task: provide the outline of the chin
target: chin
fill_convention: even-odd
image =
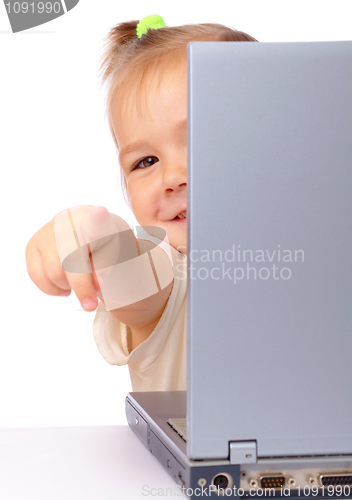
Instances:
[[[169,242],[171,246],[172,246],[181,253],[186,254],[187,252],[187,245],[186,240],[180,240],[174,241],[171,239],[169,239]]]
[[[166,230],[168,242],[170,245],[181,253],[186,254],[187,250],[187,235],[186,224],[181,222],[182,223],[170,221],[168,224],[160,224],[160,228],[161,227]]]

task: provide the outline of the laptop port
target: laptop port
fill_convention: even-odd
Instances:
[[[233,482],[232,476],[226,473],[220,473],[215,476],[212,481],[213,491],[223,494],[224,490],[231,488],[232,488]]]
[[[270,488],[279,489],[285,485],[285,476],[282,474],[276,474],[274,475],[264,475],[260,476],[259,483],[260,481],[260,486],[262,489],[266,488]]]
[[[344,473],[332,474],[325,473],[319,474],[320,485],[323,486],[352,486],[352,472],[348,472]]]

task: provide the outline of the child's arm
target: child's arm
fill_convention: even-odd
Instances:
[[[132,292],[135,288],[136,276],[126,277],[120,281],[108,268],[97,270],[91,273],[73,272],[63,269],[61,262],[65,266],[63,255],[69,246],[67,242],[72,241],[72,226],[66,223],[68,212],[79,241],[91,242],[89,255],[91,264],[99,264],[104,267],[104,262],[108,263],[109,258],[119,252],[113,234],[122,230],[131,230],[126,222],[115,214],[110,214],[104,207],[82,206],[60,213],[34,235],[29,242],[26,249],[27,270],[32,281],[46,294],[59,296],[64,291],[73,289],[84,309],[86,299],[93,300],[93,306],[89,310],[94,310],[97,305],[97,296],[103,301],[108,302],[110,313],[131,329],[130,350],[138,346],[153,330],[161,316],[172,288],[172,266],[169,258],[163,250],[146,241],[137,242],[133,235],[136,246],[136,256],[153,248],[153,262],[160,276],[160,270],[165,270],[165,275],[170,277],[168,284],[158,288],[156,292],[140,300],[140,292],[135,300],[130,290],[127,302],[123,307],[114,308],[116,296],[120,297],[128,287],[127,281],[131,280]],[[155,276],[151,273],[149,260],[139,261],[137,285],[144,282],[144,289],[155,290]],[[100,239],[104,244],[93,244]],[[74,261],[70,264],[73,270],[75,265]]]
[[[159,292],[139,301],[127,306],[116,309],[110,311],[120,322],[129,326],[129,333],[128,337],[129,343],[129,350],[130,352],[146,339],[154,329],[158,322],[165,308],[169,296],[172,290],[173,284],[173,279],[172,281]],[[168,277],[172,271],[172,266],[169,258],[161,248],[156,248],[151,242],[138,240],[140,247],[144,247],[143,250],[153,250],[153,259],[155,267],[159,270],[158,274],[160,278],[160,268]],[[151,280],[153,285],[154,278],[150,275],[149,265],[146,271]],[[104,303],[104,299],[99,295],[98,296]]]

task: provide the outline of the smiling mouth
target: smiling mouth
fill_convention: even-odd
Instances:
[[[183,211],[185,212],[182,212],[176,216],[173,220],[184,219],[188,218],[187,217],[187,211]]]

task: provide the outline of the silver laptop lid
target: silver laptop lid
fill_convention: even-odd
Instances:
[[[188,145],[188,334],[187,454],[192,459],[223,458],[229,456],[229,442],[246,441],[256,444],[258,457],[339,454],[352,454],[352,275],[352,42],[278,43],[232,42],[195,42],[188,45],[189,96],[188,111],[189,128]]]

